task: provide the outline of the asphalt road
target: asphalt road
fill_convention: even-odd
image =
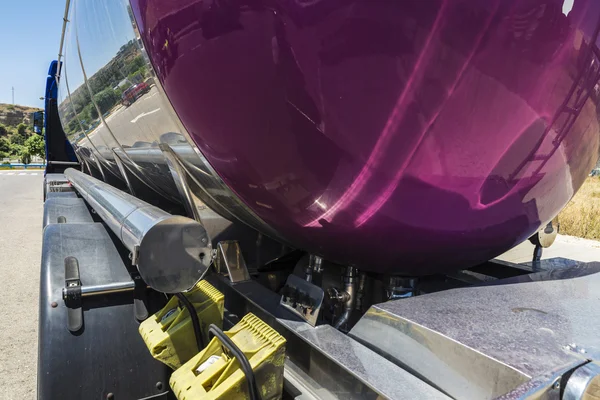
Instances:
[[[90,140],[98,147],[103,146],[114,147],[114,141],[112,135],[123,145],[133,146],[136,142],[147,142],[151,143],[159,138],[162,134],[170,132],[178,132],[178,129],[173,121],[167,115],[167,110],[157,89],[153,86],[150,91],[138,99],[128,107],[120,106],[113,110],[111,114],[104,117],[112,132],[109,132],[104,124],[100,124],[97,128],[89,133]],[[86,145],[88,139],[82,139],[81,145]]]
[[[41,229],[43,204],[42,196],[43,172],[8,171],[0,170],[0,278],[2,282],[0,293],[0,375],[3,381],[0,398],[6,400],[35,399],[36,395],[38,309],[39,278],[42,230]]]

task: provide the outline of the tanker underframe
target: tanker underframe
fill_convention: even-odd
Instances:
[[[250,312],[285,339],[285,357],[280,373],[276,392],[268,391],[258,372],[245,370],[240,392],[205,398],[368,399],[500,398],[505,399],[596,399],[600,390],[600,332],[597,324],[600,307],[600,263],[556,262],[540,261],[541,245],[548,245],[557,233],[551,223],[540,236],[531,264],[513,264],[497,260],[450,274],[419,278],[382,276],[335,264],[303,252],[280,248],[282,256],[261,264],[261,235],[206,209],[202,219],[191,219],[170,203],[150,205],[139,196],[144,191],[134,186],[135,176],[129,176],[129,187],[113,187],[101,167],[74,161],[51,146],[66,140],[52,102],[46,110],[46,137],[51,154],[44,183],[45,203],[40,297],[38,399],[141,399],[196,398],[173,392],[176,371],[150,356],[148,340],[142,340],[140,324],[165,306],[169,292],[180,299],[180,309],[189,309],[180,290],[199,275],[224,296],[222,331],[228,331]],[[168,163],[177,185],[185,192],[188,182],[176,153]],[[204,347],[198,330],[201,323],[188,317],[192,346]]]

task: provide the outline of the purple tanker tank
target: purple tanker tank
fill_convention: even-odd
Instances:
[[[557,215],[581,185],[598,158],[599,140],[598,110],[600,69],[598,43],[600,3],[592,0],[202,0],[131,0],[132,10],[145,49],[170,102],[196,145],[225,183],[263,221],[289,243],[333,261],[359,266],[363,270],[385,273],[419,275],[474,265],[496,256],[524,240]]]

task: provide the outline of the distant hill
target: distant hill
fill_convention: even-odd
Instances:
[[[40,108],[25,106],[6,104],[0,103],[0,123],[7,126],[16,127],[18,124],[23,123],[30,125],[31,123],[31,113],[41,110]]]

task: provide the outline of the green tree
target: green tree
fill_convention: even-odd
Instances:
[[[20,162],[24,164],[29,164],[31,161],[31,155],[28,150],[27,148],[23,148],[20,153],[19,156]]]
[[[66,131],[69,132],[74,132],[78,130],[79,128],[77,117],[75,117],[67,124]]]
[[[43,138],[39,135],[35,135],[27,139],[25,143],[25,147],[30,155],[34,156],[45,157],[45,143]]]
[[[107,88],[94,95],[94,100],[98,106],[98,107],[103,114],[111,109],[116,103],[119,99],[115,91],[111,88]]]
[[[9,131],[5,125],[1,124],[0,125],[0,136],[4,136],[9,134]]]
[[[3,137],[0,137],[0,152],[7,154],[11,152],[10,151],[11,149],[9,140]]]
[[[27,125],[23,123],[20,123],[17,127],[17,132],[19,135],[26,136],[27,134]]]
[[[21,153],[24,147],[24,146],[17,144],[12,144],[11,142],[10,151],[10,155],[13,156],[19,156]]]
[[[144,61],[143,56],[139,55],[134,58],[130,60],[125,62],[124,68],[123,71],[126,76],[131,74],[136,71],[143,66],[144,66],[145,62]]]
[[[9,139],[12,144],[20,145],[24,145],[25,142],[27,138],[24,136],[17,133],[13,133],[13,134],[9,136]]]

